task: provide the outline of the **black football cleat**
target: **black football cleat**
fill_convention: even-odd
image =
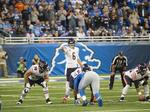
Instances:
[[[23,102],[22,98],[21,100],[20,98],[16,104],[19,105],[21,105]]]
[[[47,99],[46,100],[46,104],[53,104],[51,100],[49,98]]]
[[[87,106],[88,102],[86,99],[84,102],[83,100],[82,106]]]

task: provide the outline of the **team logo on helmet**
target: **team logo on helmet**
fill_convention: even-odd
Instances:
[[[68,43],[68,45],[70,45],[74,46],[75,44],[75,40],[73,38],[69,38]]]
[[[40,72],[41,73],[46,72],[44,71],[48,70],[48,64],[44,61],[40,60],[39,64]]]
[[[138,69],[142,76],[143,75],[144,75],[147,69],[147,65],[144,63],[138,65]]]
[[[91,71],[91,69],[89,65],[85,64],[84,63],[84,67],[83,65],[82,71],[86,72],[87,71]]]

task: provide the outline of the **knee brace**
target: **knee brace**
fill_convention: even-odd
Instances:
[[[25,87],[24,89],[24,93],[28,93],[30,89],[31,88]]]
[[[25,84],[24,93],[28,93],[30,89],[30,87],[31,87],[29,83],[27,83]]]

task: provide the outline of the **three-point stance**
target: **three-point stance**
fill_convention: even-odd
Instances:
[[[144,88],[144,94],[145,98],[144,101],[150,101],[149,95],[149,91],[148,78],[149,72],[150,74],[149,68],[147,68],[146,64],[141,64],[139,65],[135,68],[127,71],[123,74],[125,75],[124,77],[125,83],[126,81],[126,86],[123,88],[122,93],[120,99],[120,101],[124,101],[125,99],[126,93],[127,95],[128,90],[132,85],[133,82],[135,86],[135,88],[136,90],[139,96],[139,98],[142,94],[142,93],[139,87],[141,84]]]
[[[43,89],[44,94],[46,101],[47,104],[52,104],[51,100],[49,99],[49,95],[48,88],[47,84],[49,80],[48,72],[49,68],[48,70],[48,64],[46,62],[39,60],[41,61],[37,64],[31,66],[27,71],[24,76],[25,86],[17,103],[18,104],[22,104],[25,97],[31,88],[35,83],[41,86]]]
[[[92,71],[90,67],[86,64],[84,64],[84,66],[82,70],[82,73],[79,74],[75,80],[74,86],[75,85],[76,86],[78,86],[73,88],[78,88],[78,92],[79,92],[81,97],[83,101],[82,107],[83,106],[87,106],[88,102],[86,98],[85,91],[84,93],[85,88],[89,86],[90,85],[91,85],[93,94],[96,99],[96,102],[97,100],[99,106],[102,107],[103,105],[103,103],[101,95],[99,91],[100,85],[100,80],[99,76],[96,72]],[[78,80],[78,76],[79,78],[81,80]],[[78,81],[76,81],[77,78]]]

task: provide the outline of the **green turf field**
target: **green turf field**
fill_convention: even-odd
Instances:
[[[137,97],[136,92],[134,88],[130,88],[126,100],[126,102],[119,102],[119,98],[121,93],[121,83],[118,79],[115,83],[114,88],[112,91],[108,90],[108,80],[101,80],[101,86],[100,90],[104,101],[104,105],[101,109],[97,104],[93,105],[88,105],[87,107],[83,107],[80,105],[74,105],[72,95],[67,104],[62,104],[62,99],[64,95],[65,89],[65,83],[64,81],[54,82],[49,82],[49,93],[53,103],[54,104],[50,105],[45,104],[45,100],[43,95],[42,88],[37,85],[31,89],[30,93],[27,96],[23,104],[21,105],[16,105],[16,102],[23,88],[23,83],[19,83],[15,78],[15,80],[11,79],[11,83],[8,81],[3,82],[0,78],[0,99],[2,102],[2,111],[0,112],[150,112],[150,103],[148,102],[141,102],[137,101]],[[86,91],[88,99],[89,99],[89,94],[90,92],[88,87]]]

